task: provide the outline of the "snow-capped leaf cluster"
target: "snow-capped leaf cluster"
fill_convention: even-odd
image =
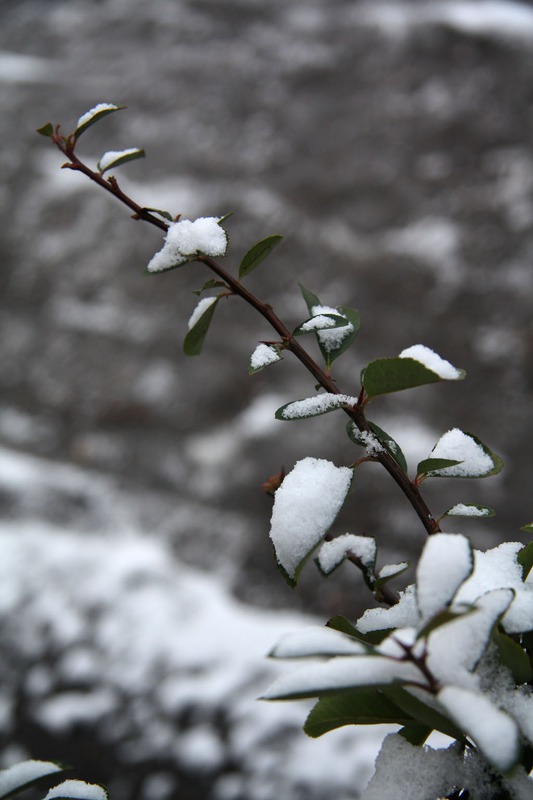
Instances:
[[[166,234],[163,248],[154,255],[148,264],[147,271],[151,273],[165,271],[184,264],[192,259],[198,254],[202,254],[213,257],[225,256],[227,246],[227,235],[224,229],[220,224],[222,217],[201,217],[193,221],[183,220],[170,224]]]
[[[533,630],[533,583],[523,579],[522,570],[517,558],[522,544],[509,543],[485,552],[473,551],[467,539],[460,534],[439,534],[429,537],[418,564],[415,583],[402,592],[399,603],[387,609],[378,608],[364,612],[351,633],[346,629],[339,640],[336,652],[334,637],[327,640],[328,648],[322,647],[311,630],[272,651],[274,656],[298,658],[322,655],[323,659],[278,678],[265,695],[266,699],[320,697],[319,706],[340,692],[355,691],[380,692],[397,706],[396,720],[408,730],[422,724],[428,727],[425,736],[433,729],[474,745],[488,765],[504,774],[517,767],[524,742],[533,747],[533,725],[529,721],[531,699],[527,687],[513,684],[513,672],[523,669],[522,677],[533,677],[531,668],[513,648],[513,637]],[[503,666],[497,655],[509,640],[509,654]],[[343,639],[351,637],[358,652],[351,653]],[[356,717],[330,725],[357,723]]]
[[[354,471],[346,467],[338,467],[326,460],[308,457],[298,462],[286,476],[276,493],[271,519],[270,536],[274,546],[278,563],[290,582],[295,582],[303,564],[320,543],[328,532],[343,504],[350,489]]]

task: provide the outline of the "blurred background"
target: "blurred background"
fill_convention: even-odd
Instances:
[[[457,502],[484,502],[498,510],[494,521],[451,520],[445,529],[464,532],[482,549],[520,536],[519,527],[532,519],[529,438],[532,412],[533,96],[533,4],[525,2],[395,2],[339,0],[1,0],[0,5],[1,258],[0,333],[0,595],[1,633],[0,737],[5,765],[23,757],[59,758],[76,766],[78,777],[107,783],[115,800],[247,800],[355,798],[368,779],[381,732],[342,731],[312,743],[299,731],[306,709],[300,704],[267,705],[255,702],[275,672],[263,657],[283,631],[342,613],[354,620],[372,599],[348,565],[325,581],[310,563],[297,590],[287,588],[277,570],[268,534],[271,500],[260,489],[267,477],[309,455],[347,465],[359,456],[338,413],[295,424],[274,421],[277,406],[314,393],[313,382],[291,357],[253,377],[246,375],[250,355],[259,340],[272,338],[267,326],[237,299],[220,303],[201,358],[186,358],[181,347],[198,290],[209,276],[200,265],[150,278],[142,272],[163,238],[81,176],[60,168],[63,156],[34,130],[49,121],[71,132],[79,116],[101,101],[128,105],[84,133],[78,155],[94,166],[104,151],[144,146],[148,158],[117,169],[120,186],[138,202],[190,218],[236,213],[228,220],[231,268],[260,237],[281,232],[285,241],[247,283],[292,328],[308,316],[296,282],[301,281],[327,305],[357,307],[364,323],[356,346],[336,362],[334,373],[343,393],[358,393],[360,368],[371,360],[422,342],[468,373],[467,381],[424,388],[377,401],[371,418],[397,438],[412,466],[427,456],[440,435],[453,426],[475,433],[506,460],[504,473],[487,481],[428,480],[425,495],[435,515]],[[376,535],[382,563],[416,557],[425,540],[423,530],[405,499],[377,465],[361,471],[334,530]]]

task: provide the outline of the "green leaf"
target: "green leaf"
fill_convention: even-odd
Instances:
[[[421,723],[409,723],[400,730],[399,730],[397,734],[414,746],[422,746],[432,732],[432,728]]]
[[[382,586],[403,574],[410,568],[410,562],[402,562],[396,565],[390,565],[391,567],[396,566],[396,570],[387,571],[386,574],[381,574],[388,568],[383,567],[378,574],[378,575],[374,582],[374,589],[378,589]]]
[[[438,613],[429,620],[417,634],[417,639],[425,638],[436,629],[446,624],[447,624],[474,612],[476,607],[472,606],[464,608],[460,610],[454,610],[450,608],[446,608]]]
[[[44,125],[36,130],[36,132],[43,136],[48,137],[52,137],[54,133],[53,125],[49,122]]]
[[[319,334],[317,334],[320,349],[328,367],[341,355],[348,349],[358,335],[361,325],[361,319],[358,309],[353,309],[342,306],[337,309],[344,315],[352,327],[352,331],[347,334],[337,348],[330,349],[324,345]]]
[[[372,631],[364,634],[358,631],[347,619],[339,615],[332,618],[327,622],[327,626],[351,636],[356,639],[366,644],[374,645],[378,644],[389,635],[391,629],[385,630]]]
[[[361,636],[355,627],[345,617],[338,615],[329,620],[326,624],[326,626],[338,631],[344,633],[357,639],[361,639]]]
[[[375,397],[384,394],[401,391],[423,385],[440,382],[444,379],[415,359],[397,357],[393,358],[381,358],[369,363],[362,373],[361,378],[365,390],[370,397]]]
[[[311,334],[316,334],[317,330],[312,329],[306,330],[305,327],[307,325],[318,316],[329,318],[334,324],[326,328],[320,329],[321,330],[333,330],[337,328],[346,326],[346,317],[337,314],[326,313],[318,315],[309,318],[299,325],[293,332],[293,336],[299,336]]]
[[[226,284],[222,281],[219,281],[214,279],[210,279],[198,290],[194,290],[192,294],[199,296],[205,291],[213,288],[217,288],[222,287],[226,289],[228,288]]]
[[[125,109],[127,106],[107,103],[100,103],[92,109],[81,116],[78,121],[77,126],[74,132],[74,137],[77,138],[90,127],[106,116],[117,111]]]
[[[373,422],[369,422],[369,426],[374,434],[376,435],[381,443],[398,464],[405,473],[407,473],[408,469],[405,457],[400,447],[392,437]]]
[[[533,542],[530,542],[522,548],[518,553],[517,558],[518,563],[522,566],[522,575],[524,582],[533,566]]]
[[[318,305],[322,305],[318,297],[313,293],[304,287],[303,284],[299,283],[299,287],[304,300],[308,308],[309,313],[312,314],[312,308]]]
[[[200,355],[204,340],[208,331],[219,297],[217,297],[212,304],[208,306],[206,310],[188,332],[185,338],[183,347],[186,355],[193,356]]]
[[[248,368],[248,374],[251,375],[256,374],[266,367],[278,362],[283,358],[282,350],[279,346],[273,345],[267,345],[263,343],[258,346],[252,355],[250,364]],[[267,348],[271,351],[269,358],[271,360],[265,360],[261,358],[258,366],[253,366],[254,360],[254,356],[260,347]],[[268,355],[268,350],[263,351]]]
[[[122,165],[130,161],[139,159],[145,157],[145,151],[141,148],[131,148],[123,151],[110,151],[104,154],[98,163],[97,167],[101,175],[111,169]]]
[[[157,214],[166,220],[172,223],[174,220],[172,216],[168,211],[150,207],[143,207],[143,211],[151,213]]]
[[[521,527],[520,530],[525,532],[528,533],[533,533],[533,522],[531,522]]]
[[[378,689],[362,689],[335,695],[321,697],[308,715],[304,725],[304,733],[313,738],[317,738],[330,731],[346,725],[367,725],[393,723],[406,725],[412,718],[398,707]]]
[[[522,647],[512,637],[495,627],[493,631],[493,638],[498,648],[501,662],[510,669],[517,684],[520,685],[527,683],[533,678],[533,670],[528,655]]]
[[[417,467],[417,476],[427,474],[431,472],[436,471],[462,463],[461,461],[441,458],[428,458],[420,462]]]
[[[465,478],[476,479],[489,477],[500,472],[504,465],[503,460],[489,449],[478,437],[469,432],[453,429],[444,434],[434,447],[429,459],[422,462],[417,469],[424,468],[419,474],[427,474],[431,477],[442,478]],[[455,455],[464,455],[463,459],[458,460],[455,465],[451,463],[447,465],[442,463],[438,468],[428,468],[427,463],[433,461],[445,461],[448,454]],[[479,454],[486,457],[486,472],[479,472]],[[459,466],[457,470],[453,470],[455,466]]]
[[[0,770],[0,800],[5,800],[39,783],[52,775],[66,771],[71,768],[52,762],[33,760],[28,760],[13,765],[13,766]]]
[[[327,367],[329,369],[334,360],[340,356],[351,344],[359,332],[361,323],[359,312],[355,309],[351,309],[346,307],[338,307],[337,310],[341,316],[346,317],[346,325],[351,324],[353,330],[345,335],[337,348],[332,347],[327,341],[327,337],[328,329],[316,333],[318,344]],[[308,308],[309,313],[313,315],[313,309],[317,306],[323,305],[317,295],[308,290],[300,283],[299,288]],[[324,312],[323,315],[329,315],[330,312]],[[334,326],[339,329],[345,326]],[[328,330],[332,332],[336,329],[332,328]],[[323,333],[322,337],[318,334]],[[338,316],[332,312],[334,316]]]
[[[376,424],[369,421],[369,426],[372,432],[387,451],[394,459],[405,473],[407,473],[407,465],[405,457],[400,447],[394,439]],[[364,436],[362,431],[360,431],[352,420],[349,420],[347,424],[347,433],[350,439],[355,443],[366,448],[368,442]]]
[[[487,506],[476,504],[467,504],[459,503],[450,508],[441,515],[441,518],[448,516],[459,517],[489,518],[495,516],[495,510]]]
[[[385,695],[395,703],[395,704],[419,723],[428,727],[432,730],[437,730],[461,742],[466,742],[465,734],[450,720],[446,716],[412,695],[412,694],[402,687],[398,685],[391,685],[381,690]]]
[[[286,421],[305,419],[322,415],[347,406],[353,406],[357,398],[340,394],[328,393],[322,393],[310,398],[290,402],[277,409],[275,413],[275,418],[279,420]]]
[[[279,244],[283,237],[280,235],[272,235],[258,242],[246,253],[241,262],[239,270],[239,280],[255,269],[262,261],[266,259],[273,249]]]

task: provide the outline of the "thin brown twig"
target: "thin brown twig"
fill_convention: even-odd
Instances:
[[[227,286],[266,319],[272,328],[278,333],[286,348],[290,350],[313,377],[328,393],[339,394],[340,390],[327,372],[323,370],[300,344],[298,340],[275,313],[271,305],[264,303],[221,265],[218,261],[209,256],[198,254],[196,260],[204,264],[224,281]],[[153,225],[166,232],[168,228],[168,224],[137,203],[120,188],[116,179],[112,176],[106,179],[98,172],[91,169],[74,154],[75,141],[55,134],[52,139],[58,148],[66,155],[69,161],[62,166],[82,173],[133,211],[133,217]],[[400,488],[417,514],[429,536],[440,531],[439,523],[431,513],[420,492],[416,482],[412,482],[397,462],[386,449],[374,454],[374,459],[382,465]],[[371,432],[369,424],[364,412],[364,392],[362,391],[355,406],[342,408],[361,432]]]

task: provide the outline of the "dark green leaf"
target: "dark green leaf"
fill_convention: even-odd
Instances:
[[[440,376],[415,359],[395,357],[397,358],[383,358],[373,361],[363,370],[361,378],[365,390],[370,397],[375,397],[379,395],[401,391],[423,385],[439,382],[443,380]]]
[[[327,626],[351,636],[366,644],[374,645],[378,644],[389,635],[390,630],[384,630],[372,631],[364,634],[360,632],[345,618],[339,615],[332,618],[327,622]]]
[[[397,732],[399,733],[397,734],[414,746],[422,746],[434,729],[421,723],[410,723]]]
[[[272,250],[279,244],[283,237],[280,235],[272,235],[258,242],[246,253],[241,262],[239,270],[239,278],[241,279],[252,271],[264,260],[265,260]]]
[[[447,608],[441,611],[431,618],[418,633],[417,638],[426,638],[434,630],[457,619],[473,612],[476,608],[472,607],[463,608],[460,610],[452,610],[451,608]]]
[[[219,298],[216,298],[213,302],[200,317],[194,326],[188,332],[184,341],[184,353],[191,356],[199,355],[201,351],[205,337],[207,333]]]
[[[41,128],[37,129],[36,132],[46,137],[50,137],[53,136],[54,130],[52,125],[50,122],[41,127]]]
[[[533,542],[530,542],[522,548],[519,552],[517,556],[517,561],[522,567],[522,574],[524,582],[527,577],[533,566]]]
[[[461,431],[464,437],[470,438],[489,458],[492,463],[492,469],[482,474],[468,474],[468,472],[462,475],[461,469],[457,475],[451,474],[447,474],[444,470],[449,466],[450,468],[454,466],[452,463],[447,464],[443,464],[437,469],[434,467],[431,471],[431,477],[446,478],[450,477],[476,479],[489,477],[499,473],[503,468],[504,464],[502,459],[494,453],[476,436],[469,432]],[[435,461],[441,461],[445,463],[446,459],[433,459],[431,458],[424,461],[419,465],[418,470],[424,464],[424,469],[417,474],[427,474],[431,470],[427,468],[428,462]],[[437,449],[442,441],[449,434],[444,434],[435,447],[433,453]],[[457,460],[456,464],[466,463],[463,471],[468,468],[468,458],[465,462]]]
[[[320,349],[328,368],[341,355],[346,351],[358,335],[361,325],[360,315],[357,309],[353,309],[341,306],[338,310],[346,317],[347,323],[351,323],[352,329],[342,340],[340,344],[337,348],[330,349],[321,341],[321,337],[317,334]]]
[[[376,435],[381,443],[398,464],[405,473],[407,473],[408,469],[405,457],[400,447],[392,437],[373,422],[369,422],[369,426],[374,434]]]
[[[299,283],[299,288],[308,308],[309,313],[312,314],[313,307],[317,306],[322,305],[319,299],[316,295],[305,288],[303,284]]]
[[[441,458],[429,458],[420,462],[417,467],[417,476],[423,475],[449,467],[455,466],[463,462],[460,461]]]
[[[406,725],[412,718],[397,706],[378,689],[361,689],[336,695],[321,697],[309,714],[304,725],[304,732],[312,738],[316,738],[334,729],[347,725],[365,725],[393,723]]]
[[[346,326],[346,317],[337,314],[325,313],[317,316],[322,316],[331,319],[335,324],[321,330],[333,330],[336,328]],[[293,335],[300,336],[314,333],[316,335],[317,330],[307,330],[303,329],[306,324],[317,317],[311,317],[306,320],[293,331]]]
[[[104,117],[116,111],[125,109],[127,107],[123,105],[119,106],[112,104],[103,103],[96,107],[80,117],[78,124],[74,132],[74,136],[77,138],[89,128]]]
[[[531,523],[529,523],[521,527],[520,530],[521,530],[528,533],[533,533],[533,522]]]
[[[329,627],[333,629],[351,636],[355,638],[360,640],[361,636],[355,627],[345,617],[338,615],[329,620],[326,624],[328,628]]]
[[[224,282],[215,280],[216,279],[210,279],[198,290],[193,291],[193,294],[199,296],[205,291],[214,288],[223,287],[227,289],[228,287]]]
[[[355,403],[355,398],[348,398],[344,395],[322,394],[318,394],[314,397],[296,401],[292,401],[277,409],[275,413],[275,418],[284,421],[290,421],[310,418],[325,414],[344,407],[354,401]]]
[[[252,375],[257,373],[266,367],[272,364],[276,363],[283,358],[282,351],[280,347],[275,345],[263,345],[269,348],[272,352],[272,360],[263,363],[258,366],[254,367],[251,362],[248,368],[248,374]]]
[[[401,686],[392,684],[382,690],[395,704],[419,723],[428,727],[432,730],[437,730],[461,742],[466,742],[465,736],[460,729],[443,714],[426,704],[421,700],[415,697]]]
[[[145,157],[145,151],[141,148],[131,148],[131,149],[118,152],[117,150],[115,157],[105,159],[105,154],[97,166],[102,175],[109,170],[125,164],[125,163]],[[100,163],[105,160],[103,165]]]
[[[397,571],[392,571],[382,577],[378,575],[374,582],[374,588],[377,589],[403,574],[410,568],[410,562],[403,562],[397,565]]]
[[[530,681],[533,676],[533,672],[528,655],[518,642],[502,631],[495,627],[493,631],[493,638],[498,648],[501,662],[510,669],[517,684],[521,685]]]
[[[376,436],[379,441],[394,459],[405,473],[407,473],[407,465],[405,457],[401,449],[395,440],[387,433],[374,423],[369,421],[369,427],[372,433]],[[347,432],[350,439],[357,444],[364,447],[368,446],[368,442],[352,420],[349,420],[347,424]]]
[[[170,222],[174,222],[172,215],[167,211],[155,208],[149,207],[144,207],[142,210],[146,212],[157,214],[163,218]]]
[[[30,760],[19,763],[7,768],[0,770],[0,800],[5,800],[31,787],[44,781],[51,776],[71,769],[53,762]]]

